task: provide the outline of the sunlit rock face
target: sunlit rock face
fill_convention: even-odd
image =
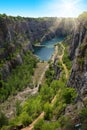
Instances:
[[[73,64],[70,77],[68,82],[68,86],[71,87],[77,88],[75,89],[77,90],[79,95],[83,98],[87,96],[87,28],[86,30],[87,23],[83,24],[82,25],[82,21],[78,26],[76,31],[72,38],[72,43],[70,47],[70,58],[73,59]]]
[[[79,45],[83,42],[84,36],[85,38],[86,29],[81,23],[77,22],[76,24],[76,28],[73,32],[70,44],[69,55],[71,60],[75,59],[74,58],[77,54],[77,50],[75,50],[79,47],[77,46],[81,46]]]

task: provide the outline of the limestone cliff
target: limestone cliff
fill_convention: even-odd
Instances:
[[[23,61],[23,57],[24,53],[28,50],[33,50],[32,45],[36,43],[38,43],[51,39],[56,36],[66,36],[70,33],[72,32],[73,28],[73,23],[72,19],[67,19],[49,18],[31,18],[13,17],[4,15],[0,15],[0,71],[2,74],[2,79],[6,79],[6,78],[11,72],[12,68],[14,68],[18,65],[21,65]]]
[[[72,38],[72,40],[70,48],[70,58],[73,59],[73,64],[70,77],[68,84],[69,87],[73,87],[76,88],[77,91],[79,96],[83,99],[86,97],[87,97],[87,21],[85,21],[85,18],[83,21],[78,19],[78,24],[77,28],[74,33],[75,33]]]

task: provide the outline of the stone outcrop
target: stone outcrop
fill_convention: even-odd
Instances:
[[[55,58],[53,65],[53,67],[55,74],[54,79],[58,80],[60,77],[62,71],[60,67],[58,65],[58,58]]]

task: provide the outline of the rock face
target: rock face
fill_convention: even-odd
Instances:
[[[11,72],[12,68],[14,68],[18,65],[21,65],[23,61],[23,55],[24,55],[26,51],[30,50],[33,51],[32,44],[39,43],[44,41],[49,40],[56,36],[66,36],[70,33],[72,32],[73,27],[73,23],[72,19],[69,19],[66,23],[66,19],[48,18],[39,18],[37,19],[33,18],[29,18],[13,17],[9,17],[5,15],[0,15],[0,60],[1,58],[0,65],[0,71],[2,74],[2,79],[5,79]]]
[[[77,22],[76,23],[76,27],[74,27],[74,32],[73,30],[72,37],[70,43],[70,50],[69,54],[70,52],[69,56],[70,54],[70,59],[73,60],[76,53],[76,48],[77,50],[78,46],[81,46],[79,45],[83,42],[84,36],[85,38],[86,28],[81,24],[83,23]]]
[[[58,58],[55,58],[53,65],[53,67],[55,74],[54,79],[58,80],[60,77],[62,71],[60,67],[58,65]]]
[[[79,96],[83,98],[87,96],[87,31],[86,27],[87,25],[87,21],[85,24],[79,23],[79,24],[75,33],[73,36],[72,41],[70,48],[70,58],[73,59],[73,64],[71,72],[70,78],[68,82],[68,86],[71,87],[77,88],[76,89],[77,91]]]

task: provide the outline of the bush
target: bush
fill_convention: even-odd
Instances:
[[[72,118],[67,117],[66,119],[63,115],[60,119],[60,124],[62,129],[65,130],[75,130],[75,125],[71,119]]]
[[[5,117],[4,113],[0,112],[0,128],[4,125],[8,125],[8,120],[6,116]]]
[[[46,71],[45,75],[46,79],[46,82],[49,86],[52,81],[53,81],[55,74],[55,72],[52,66],[52,64],[48,67],[50,68]]]
[[[40,96],[35,96],[30,98],[25,102],[25,103],[23,107],[23,112],[27,112],[29,116],[30,116],[34,119],[41,113],[42,109],[41,100]]]
[[[83,130],[87,130],[87,108],[83,108],[80,114],[80,119],[82,124],[82,128]]]
[[[57,129],[56,124],[53,124],[52,122],[50,123],[45,123],[42,125],[42,129],[40,130],[57,130],[56,127]]]
[[[83,108],[80,114],[81,121],[85,121],[83,120],[87,119],[87,108]]]
[[[51,89],[52,88],[54,92],[55,95],[59,89],[60,88],[64,86],[63,82],[62,82],[59,80],[53,80],[51,84],[50,85]]]
[[[67,45],[64,53],[63,60],[63,61],[66,65],[68,70],[70,70],[72,66],[72,63],[70,59],[69,58],[68,49]]]
[[[52,117],[52,106],[48,103],[47,102],[44,106],[45,115],[44,116],[45,121],[46,120],[50,120]]]
[[[40,91],[41,98],[42,102],[48,102],[46,101],[51,102],[52,99],[54,95],[54,91],[50,86],[49,88],[47,84],[46,84],[44,85],[43,85]]]
[[[5,101],[8,97],[9,95],[13,94],[13,95],[17,93],[17,92],[22,90],[30,84],[32,83],[32,76],[34,72],[34,67],[36,67],[37,60],[36,59],[33,55],[32,53],[28,52],[23,56],[23,63],[20,65],[15,67],[15,69],[12,69],[11,73],[8,77],[6,81],[7,82],[5,82],[1,80],[0,83],[0,85],[3,87],[0,87],[0,102],[1,102]],[[1,73],[0,76],[1,78]]]
[[[44,120],[43,119],[39,119],[38,121],[34,126],[34,130],[42,130],[42,125],[44,124]]]
[[[77,94],[76,93],[75,89],[73,88],[66,88],[64,92],[63,93],[63,97],[65,101],[66,104],[68,104],[72,103],[74,99],[75,99]]]
[[[29,116],[27,116],[29,115],[25,112],[21,114],[19,118],[20,122],[26,127],[27,126],[32,122],[32,118]]]

